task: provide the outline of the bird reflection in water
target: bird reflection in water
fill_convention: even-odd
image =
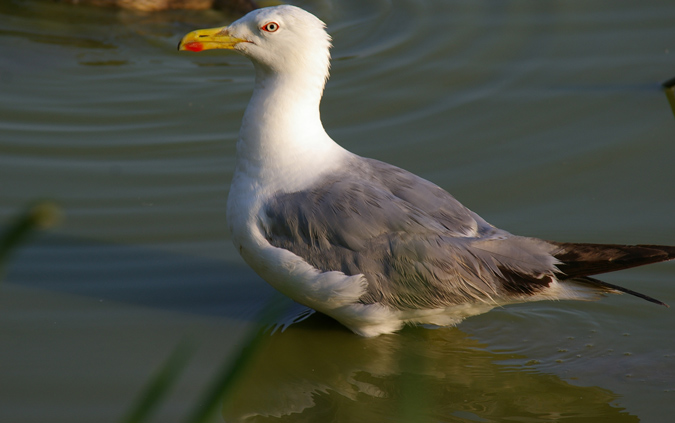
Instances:
[[[273,334],[265,333],[260,335],[269,338],[249,367],[223,408],[223,416],[226,422],[303,421],[498,421],[508,418],[517,421],[550,421],[559,418],[589,418],[601,416],[615,422],[638,422],[638,418],[613,405],[618,395],[602,388],[573,386],[554,375],[540,373],[530,367],[507,365],[503,361],[524,358],[512,353],[490,351],[487,346],[473,339],[457,328],[440,328],[433,330],[420,327],[407,327],[401,333],[368,339],[357,337],[328,317],[316,315],[310,319]]]

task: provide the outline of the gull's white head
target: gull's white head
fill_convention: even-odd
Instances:
[[[255,10],[226,27],[193,31],[185,36],[179,44],[179,50],[199,51],[211,49],[226,49],[235,50],[250,58],[258,70],[268,74],[306,77],[312,75],[321,76],[325,82],[328,76],[330,57],[330,37],[325,30],[325,24],[313,15],[295,6],[285,5]]]

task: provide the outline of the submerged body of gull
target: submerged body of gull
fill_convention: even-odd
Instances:
[[[237,146],[237,161],[227,206],[227,218],[234,242],[246,262],[273,287],[300,303],[331,316],[363,337],[396,331],[406,323],[423,323],[446,326],[504,304],[549,299],[595,299],[607,292],[626,292],[663,305],[659,300],[594,279],[592,275],[675,258],[675,247],[559,243],[513,235],[489,224],[436,185],[400,168],[375,160],[360,157],[340,147],[326,133],[320,120],[319,105],[328,74],[330,39],[319,19],[295,6],[281,6],[254,11],[227,27],[195,31],[185,36],[178,47],[182,50],[231,49],[246,55],[255,65],[256,85],[244,117]]]

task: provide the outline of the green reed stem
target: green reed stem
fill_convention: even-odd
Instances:
[[[675,78],[673,78],[661,84],[663,87],[670,105],[672,111],[675,117]]]
[[[35,229],[44,229],[52,227],[61,222],[61,210],[55,203],[48,201],[40,201],[29,206],[15,217],[10,223],[5,231],[0,238],[0,273],[3,269],[3,266],[11,252],[32,233]]]
[[[193,354],[194,348],[185,341],[175,348],[163,366],[149,382],[144,391],[122,421],[124,423],[140,423],[148,420],[151,415],[161,404],[168,394],[171,388],[176,382],[179,376],[187,366],[190,358]]]
[[[257,316],[255,326],[246,336],[242,342],[242,348],[235,358],[224,362],[212,384],[206,391],[201,400],[195,407],[186,422],[191,423],[203,423],[209,421],[217,409],[223,407],[230,399],[238,381],[247,370],[256,357],[258,353],[269,340],[270,336],[268,332],[269,325],[275,321],[282,314],[288,303],[287,299],[280,295],[275,295]]]

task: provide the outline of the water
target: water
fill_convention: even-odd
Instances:
[[[33,0],[12,0],[0,5],[0,221],[5,221],[35,198],[52,198],[62,206],[66,219],[61,227],[35,237],[13,259],[0,290],[0,421],[118,421],[144,384],[181,339],[191,338],[199,351],[156,421],[178,421],[225,359],[231,356],[255,313],[274,292],[244,265],[231,245],[224,218],[237,130],[252,87],[251,65],[241,56],[219,52],[176,53],[176,42],[189,30],[225,24],[234,17],[211,11],[143,14]],[[675,3],[654,1],[542,2],[317,1],[296,2],[324,18],[334,39],[332,75],[321,107],[328,132],[347,149],[401,166],[436,182],[493,224],[519,234],[566,241],[675,244],[674,119],[659,83],[675,75]],[[252,421],[410,421],[420,417],[433,421],[554,421],[661,422],[675,412],[675,347],[672,311],[626,296],[614,296],[597,303],[536,303],[495,310],[448,329],[408,328],[396,335],[363,340],[318,315],[273,336],[236,393],[236,407],[224,409],[221,417],[234,422],[248,415]],[[605,280],[633,288],[675,305],[675,265],[666,263],[606,276]]]

